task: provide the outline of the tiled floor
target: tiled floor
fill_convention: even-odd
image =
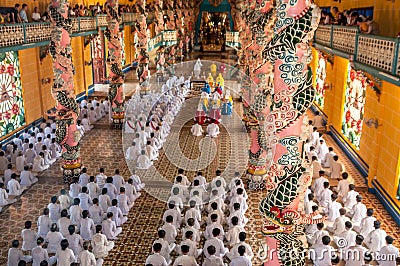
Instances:
[[[166,207],[164,202],[157,199],[165,197],[166,189],[160,186],[152,186],[149,182],[150,194],[144,191],[129,214],[129,220],[123,227],[123,232],[114,249],[110,254],[104,265],[143,265],[146,257],[150,253],[151,245],[156,236],[157,229],[161,224],[161,217]],[[19,201],[6,209],[0,214],[0,231],[2,232],[0,240],[0,265],[6,265],[8,248],[12,239],[20,239],[20,233],[26,220],[36,221],[42,210],[48,203],[51,196],[57,194],[64,186],[59,165],[57,163],[39,177],[40,181],[29,190],[22,195]],[[130,172],[123,155],[123,149],[122,134],[120,130],[111,129],[107,124],[107,120],[103,120],[99,125],[82,139],[82,159],[90,174],[95,174],[100,167],[105,167],[107,175],[112,175],[115,168],[119,168],[125,178],[129,178]],[[227,169],[233,157],[234,167],[240,167],[245,155],[232,156],[232,152],[246,154],[247,148],[245,138],[238,143],[238,139],[244,136],[237,121],[233,119],[223,128],[221,136],[215,140],[216,146],[216,156],[209,166],[202,170],[208,178],[212,177],[216,169]],[[259,247],[259,242],[264,238],[260,232],[262,221],[258,209],[258,204],[266,192],[252,192],[248,201],[250,207],[247,215],[250,220],[246,228],[249,242],[252,246],[256,255]],[[383,229],[396,238],[396,245],[400,246],[399,240],[400,234],[399,228],[374,195],[361,192],[364,197],[367,207],[374,208],[376,216],[381,220]],[[189,131],[191,123],[186,117],[182,116],[184,123],[182,128],[179,132],[179,148],[186,157],[194,160],[200,156],[199,139],[192,137]],[[167,155],[162,151],[155,167],[167,180],[171,180],[176,175],[177,165],[171,163],[170,156],[174,157],[177,154]],[[327,138],[328,144],[333,145],[341,160],[359,188],[365,188],[365,183],[357,170],[346,158],[344,153],[333,143],[331,139]],[[192,178],[195,173],[194,169],[187,171],[188,178]],[[228,138],[226,132],[231,133],[232,127],[238,135],[231,134]],[[254,265],[262,264],[255,256]],[[240,106],[236,103],[237,111],[240,112]]]

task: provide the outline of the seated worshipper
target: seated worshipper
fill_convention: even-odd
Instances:
[[[93,220],[94,224],[97,225],[101,224],[104,219],[103,213],[105,213],[99,205],[99,201],[97,197],[92,200],[93,204],[93,205],[89,207],[89,215]]]
[[[329,236],[323,236],[322,239],[322,243],[316,245],[311,248],[310,253],[311,260],[313,261],[313,265],[319,266],[326,265],[330,265],[337,264],[339,261],[339,257],[336,255],[335,250],[331,245],[330,247],[331,240]]]
[[[158,155],[159,155],[157,150],[151,145],[151,141],[147,141],[145,149],[146,149],[146,153],[149,158],[151,161],[158,160]]]
[[[68,217],[68,211],[65,209],[64,208],[61,212],[61,217],[57,222],[58,231],[64,236],[62,237],[66,237],[69,233],[68,229],[70,225],[72,225],[71,221]]]
[[[238,251],[239,257],[237,257],[231,261],[230,266],[252,266],[251,260],[245,256],[246,248],[247,247],[240,245],[242,246],[238,246]]]
[[[322,169],[322,168],[321,164],[316,156],[313,156],[312,158],[313,174],[313,178],[318,178],[319,176],[319,171],[323,170]]]
[[[329,151],[325,156],[325,160],[322,161],[322,165],[326,168],[330,168],[331,167],[331,163],[333,159],[333,155],[334,156],[337,154],[332,150],[334,150],[333,147],[329,147],[328,150]]]
[[[325,129],[324,122],[322,115],[317,111],[315,114],[314,118],[313,116],[312,124],[313,126],[320,130],[323,129]]]
[[[113,214],[112,212],[108,212],[107,215],[107,219],[102,222],[102,226],[104,235],[106,236],[108,240],[116,240],[118,235],[122,232],[122,227],[117,227],[114,221],[113,220]]]
[[[79,177],[78,182],[81,186],[81,187],[86,186],[89,182],[90,177],[87,173],[87,169],[85,166],[83,169],[82,167],[81,173]]]
[[[31,144],[30,142],[29,147],[26,151],[24,155],[26,160],[26,162],[28,165],[32,165],[34,161],[34,159],[36,156],[36,152],[35,152],[33,147],[34,147],[32,143]],[[0,153],[1,155],[1,150]]]
[[[56,263],[56,261],[54,257],[49,258],[47,250],[43,248],[44,243],[44,238],[40,237],[37,240],[37,245],[36,247],[32,249],[32,266],[40,266],[43,261],[47,262],[50,265],[52,265]]]
[[[74,199],[75,198],[77,198],[82,189],[82,188],[77,182],[77,178],[75,178],[77,177],[73,178],[72,183],[71,181],[69,193],[70,197]]]
[[[342,180],[339,181],[337,186],[335,189],[338,194],[339,199],[342,199],[340,200],[347,198],[347,195],[349,190],[349,186],[350,184],[348,180],[348,174],[347,172],[343,172],[341,176],[342,176]]]
[[[53,223],[56,223],[61,216],[61,210],[62,210],[59,204],[57,204],[57,196],[52,196],[51,199],[51,201],[47,207],[49,210],[49,216]]]
[[[253,258],[254,254],[250,245],[246,243],[245,244],[246,238],[246,233],[244,232],[240,232],[239,235],[239,242],[233,246],[227,256],[231,261],[236,258],[240,256],[245,256],[250,260]],[[239,246],[243,246],[245,249],[243,253],[245,254],[239,254],[238,249]]]
[[[121,210],[123,214],[124,215],[128,215],[129,211],[133,206],[134,203],[130,201],[129,197],[125,194],[125,188],[123,187],[120,188],[120,193],[117,197],[118,202],[118,206]]]
[[[312,241],[314,235],[318,230],[317,224],[315,223],[311,224],[309,224],[305,226],[305,231],[307,239],[308,242],[312,244],[315,241]],[[314,206],[312,206],[312,215],[313,215],[312,219],[315,220],[322,218],[324,217],[318,212],[318,206],[316,205]]]
[[[96,259],[101,259],[105,258],[108,254],[109,251],[113,249],[114,245],[114,241],[108,241],[106,236],[102,233],[102,225],[97,225],[96,228],[96,234],[92,236],[92,241],[93,253]]]
[[[146,151],[142,149],[141,154],[138,158],[137,163],[137,167],[138,169],[142,169],[146,170],[150,168],[153,164],[153,163],[150,159],[148,155],[146,155]]]
[[[22,151],[19,151],[18,153],[18,157],[16,159],[16,169],[19,173],[20,172],[24,170],[25,163],[26,165],[26,160],[24,155],[23,155]]]
[[[166,234],[165,236],[165,240],[170,244],[175,243],[175,240],[177,236],[177,230],[175,226],[173,224],[173,217],[170,215],[166,217],[166,221],[160,229],[160,230],[164,230]]]
[[[202,266],[225,266],[225,265],[221,257],[214,254],[216,254],[216,250],[215,246],[211,245],[207,247],[207,252],[209,255],[209,256],[205,258],[203,263]]]
[[[242,226],[242,227],[246,225],[248,223],[248,219],[242,212],[239,203],[234,203],[233,206],[233,208],[230,213],[228,218],[226,219],[228,224],[229,228],[233,227],[232,220],[233,217],[237,217],[239,220],[238,225]],[[215,202],[211,203],[214,204]]]
[[[181,215],[181,214],[175,207],[175,203],[172,201],[168,203],[168,209],[164,212],[162,220],[165,222],[166,222],[166,218],[167,216],[171,216],[173,217],[174,225],[176,228],[180,228],[182,220]],[[187,221],[187,219],[184,220]]]
[[[51,152],[51,157],[54,159],[58,159],[61,155],[61,151],[62,151],[61,147],[57,142],[56,144],[56,139],[53,137],[51,140],[50,150]]]
[[[213,104],[212,108],[209,113],[208,116],[208,117],[213,123],[218,124],[220,123],[221,119],[221,111],[219,105],[215,104]]]
[[[94,176],[90,176],[89,179],[89,183],[87,185],[88,190],[89,194],[92,200],[97,197],[98,197],[101,191],[98,185],[95,181],[95,177]]]
[[[133,141],[131,146],[129,146],[126,152],[125,158],[128,160],[131,160],[136,162],[140,154],[140,147],[136,145],[136,143],[137,142]]]
[[[99,205],[103,211],[104,212],[106,212],[109,207],[111,207],[111,200],[108,194],[107,193],[107,188],[103,188],[101,194],[98,198],[99,200]]]
[[[165,258],[165,260],[169,263],[171,262],[171,258],[170,253],[175,249],[176,245],[177,244],[173,243],[171,245],[165,240],[165,236],[166,232],[163,230],[158,230],[158,232],[157,233],[159,238],[157,239],[153,242],[153,245],[157,243],[161,245],[162,247],[160,252],[161,256]]]
[[[355,186],[354,184],[350,184],[349,186],[349,190],[346,198],[342,198],[342,202],[344,203],[344,207],[348,209],[350,211],[357,202],[357,197],[359,194],[359,193],[355,191]]]
[[[386,244],[385,239],[387,235],[385,231],[379,228],[381,227],[381,221],[376,220],[375,222],[374,220],[374,230],[371,231],[365,239],[365,244],[371,251],[375,252],[379,252],[384,245]]]
[[[23,240],[22,246],[22,250],[25,251],[31,251],[35,246],[36,248],[36,243],[38,236],[38,235],[35,231],[31,229],[32,225],[32,222],[30,221],[26,221],[25,223],[25,227],[21,232],[21,236]]]
[[[83,210],[89,210],[89,208],[92,204],[92,201],[88,193],[88,190],[86,186],[82,187],[82,192],[78,194],[78,198],[80,199],[80,206],[82,209]],[[94,232],[94,229],[93,230]]]
[[[328,217],[328,221],[329,223],[333,223],[336,219],[336,218],[340,216],[339,210],[343,207],[342,206],[339,202],[336,201],[338,197],[336,194],[331,194],[331,200],[328,204],[324,212]]]
[[[366,217],[363,218],[359,226],[354,226],[353,229],[355,231],[361,235],[365,237],[367,237],[370,232],[374,230],[374,221],[376,221],[376,218],[372,216],[374,212],[375,211],[371,208],[368,208],[366,213]]]
[[[109,196],[111,200],[115,199],[118,194],[118,192],[114,184],[113,183],[113,178],[111,177],[107,177],[106,180],[106,182],[103,188],[103,189],[105,188],[107,189],[107,193]]]
[[[12,170],[12,164],[8,164],[7,168],[4,172],[3,178],[4,176],[4,182],[5,186],[7,186],[9,181],[11,180],[11,175],[16,172]],[[2,178],[0,176],[0,182],[2,182]]]
[[[342,174],[345,170],[344,165],[340,162],[338,160],[339,158],[336,154],[334,157],[333,155],[333,159],[331,162],[330,172],[331,171],[330,177],[332,178],[339,179]]]
[[[182,247],[185,245],[189,246],[188,251],[188,255],[192,256],[196,258],[202,253],[202,249],[197,249],[197,242],[193,241],[193,232],[191,231],[186,231],[185,236],[186,239],[181,241],[180,245],[178,246]],[[179,254],[183,255],[183,252],[179,252]]]
[[[324,162],[325,160],[326,154],[330,153],[329,152],[328,146],[326,145],[325,140],[321,139],[320,138],[318,145],[316,147],[316,151],[318,155],[318,158],[320,162]]]
[[[380,266],[381,265],[385,265],[387,266],[396,265],[396,260],[398,260],[399,256],[399,249],[392,245],[394,240],[393,237],[389,236],[385,236],[386,246],[384,246],[380,249],[379,253],[379,257],[377,260]]]
[[[348,216],[351,217],[352,224],[353,223],[357,225],[361,225],[360,224],[363,218],[365,218],[367,210],[366,206],[362,202],[362,197],[361,195],[357,195],[356,198],[357,203],[353,206]]]
[[[82,214],[83,210],[82,209],[79,205],[80,205],[80,201],[79,198],[74,198],[73,205],[69,208],[70,217],[72,224],[76,225],[77,227],[80,223],[81,218],[82,220]]]
[[[24,265],[31,260],[31,257],[29,256],[24,256],[22,251],[23,250],[19,249],[19,241],[17,240],[13,240],[11,246],[12,244],[11,248],[8,251],[8,257],[7,266],[19,266],[23,260],[25,263]]]
[[[67,196],[67,191],[65,189],[61,189],[60,194],[61,194],[58,198],[60,205],[61,209],[69,209],[72,203],[72,199],[68,194]]]
[[[200,229],[201,217],[201,213],[196,203],[196,201],[192,200],[190,200],[189,203],[190,209],[188,209],[185,213],[184,220],[187,224],[187,222],[189,218],[193,218],[195,221],[195,226],[193,226],[197,229]],[[179,228],[178,226],[177,228]]]
[[[69,225],[68,228],[68,233],[65,239],[67,239],[69,244],[70,249],[72,250],[75,256],[78,256],[82,249],[83,243],[83,239],[81,235],[76,233],[75,226],[73,225]]]
[[[325,230],[324,229],[324,223],[318,223],[316,226],[317,230],[311,235],[307,235],[306,237],[308,242],[311,246],[311,247],[322,243],[322,240],[323,236],[329,236],[329,232]]]
[[[16,196],[16,197],[21,195],[22,193],[26,188],[24,187],[21,188],[20,183],[16,180],[17,176],[14,172],[11,176],[11,180],[8,183],[7,187],[8,191],[8,195],[11,196]]]
[[[115,174],[112,178],[114,186],[116,187],[117,191],[119,191],[121,187],[125,184],[125,180],[124,179],[120,174],[119,168],[118,170],[117,168],[114,172]]]
[[[44,162],[46,165],[50,165],[54,163],[57,160],[54,158],[52,158],[50,151],[47,150],[47,146],[45,145],[43,145],[42,148],[42,152],[44,155]]]
[[[219,237],[219,239],[223,240],[225,236],[225,233],[224,233],[222,224],[220,222],[222,219],[218,217],[218,216],[215,212],[213,215],[212,213],[210,217],[211,219],[211,223],[209,223],[206,227],[205,232],[204,230],[204,235],[206,239],[211,239],[213,236],[213,230],[217,227],[220,231],[221,232],[218,237]]]
[[[58,229],[57,224],[53,223],[51,226],[50,231],[47,235],[45,239],[47,244],[47,248],[46,249],[49,254],[56,253],[56,252],[59,248],[62,240],[64,239],[63,235],[59,232],[57,231]]]
[[[181,252],[182,254],[176,258],[174,263],[173,266],[185,265],[188,266],[198,266],[197,262],[195,257],[191,255],[188,255],[190,248],[188,245],[181,245]]]
[[[39,216],[38,221],[37,219],[38,235],[41,237],[45,238],[50,229],[52,222],[49,216],[49,210],[50,209],[46,208],[43,211],[43,215]]]
[[[116,224],[118,227],[125,223],[128,219],[125,215],[124,217],[123,214],[121,210],[117,205],[118,205],[118,201],[117,199],[113,199],[112,202],[112,206],[108,208],[106,212],[112,212],[113,214],[113,220]]]
[[[202,135],[204,131],[201,125],[196,121],[194,125],[192,126],[191,131],[192,135],[196,137],[202,136]]]
[[[199,181],[199,186],[201,186],[205,189],[209,188],[208,187],[207,181],[205,177],[201,175],[203,174],[203,173],[199,171],[198,173],[197,171],[197,175],[193,180],[194,183],[196,180]]]
[[[26,165],[25,164],[24,170],[21,172],[20,177],[20,185],[23,187],[29,187],[33,185],[34,183],[38,182],[38,178],[37,178],[33,175],[31,171],[29,171],[29,167]]]
[[[339,211],[340,216],[336,218],[332,226],[327,226],[327,231],[334,234],[336,236],[340,235],[345,229],[345,223],[350,220],[348,219],[350,218],[346,217],[346,210],[345,208],[341,208]]]
[[[132,205],[133,205],[135,200],[139,197],[141,193],[139,191],[138,193],[135,186],[134,185],[133,180],[134,179],[130,178],[127,183],[124,184],[125,193],[128,197]]]
[[[57,249],[55,257],[57,258],[57,265],[61,266],[65,266],[70,265],[76,262],[76,257],[74,256],[73,252],[69,247],[68,249],[69,245],[68,240],[64,239],[61,242],[61,249]]]
[[[331,197],[333,193],[329,188],[330,185],[329,182],[324,182],[323,187],[324,185],[324,189],[323,189],[320,194],[319,201],[318,201],[320,206],[326,208],[331,202]]]
[[[107,176],[105,174],[105,169],[101,167],[99,170],[99,174],[97,175],[96,176],[96,182],[98,185],[101,190],[104,186],[106,182],[107,178]]]
[[[171,264],[171,262],[170,261],[168,265],[166,259],[161,255],[160,254],[162,247],[163,246],[159,243],[155,243],[154,245],[153,243],[153,254],[149,255],[146,259],[145,265],[152,265],[167,266]]]
[[[218,124],[213,122],[214,123],[212,123],[208,125],[206,130],[207,134],[207,136],[211,137],[212,138],[217,138],[220,133],[219,127]]]
[[[212,231],[213,238],[207,239],[204,245],[204,247],[203,252],[206,258],[210,258],[214,254],[210,254],[208,250],[208,249],[210,246],[214,246],[216,251],[215,254],[216,257],[218,257],[222,258],[228,251],[228,249],[224,247],[224,245],[221,239],[220,238],[221,230],[218,228],[214,228]]]
[[[81,138],[84,136],[85,132],[85,130],[83,126],[82,127],[82,122],[81,120],[77,120],[77,124],[76,127],[77,129],[80,133]]]
[[[85,241],[83,244],[83,250],[79,253],[78,258],[78,263],[81,263],[78,265],[87,266],[91,266],[100,265],[101,262],[100,261],[97,265],[96,259],[94,255],[89,249],[91,250],[91,246],[89,241]]]
[[[94,107],[91,107],[89,111],[88,110],[88,115],[87,115],[91,124],[92,124],[96,123],[99,118],[98,116],[97,118],[97,115],[94,109]]]
[[[86,113],[83,117],[83,119],[81,121],[83,127],[85,131],[85,132],[89,131],[95,127],[93,126],[88,118],[87,114]]]
[[[341,251],[343,250],[345,251],[350,247],[355,245],[355,241],[357,234],[356,232],[352,230],[352,224],[350,221],[346,221],[348,222],[345,222],[345,229],[342,233],[337,235],[338,236],[334,236],[334,240],[338,247],[340,252]],[[344,245],[342,244],[339,243],[344,243]]]
[[[9,199],[8,194],[5,188],[4,187],[4,183],[0,183],[0,213],[2,208],[3,207],[12,203],[16,202],[16,199]]]
[[[239,234],[242,232],[245,232],[242,226],[238,225],[239,221],[238,217],[234,216],[233,218],[232,216],[231,222],[233,226],[230,228],[226,235],[226,239],[229,247],[233,247],[236,244],[240,242],[239,238]]]
[[[49,166],[48,164],[45,164],[44,155],[44,153],[42,152],[40,152],[34,159],[32,170],[32,171],[37,172],[41,172],[46,170],[50,167]]]
[[[321,194],[324,189],[324,183],[327,182],[329,183],[328,179],[324,177],[325,172],[321,170],[319,172],[319,177],[314,180],[312,186],[312,191],[314,191],[314,194],[318,202],[322,201],[321,200]]]

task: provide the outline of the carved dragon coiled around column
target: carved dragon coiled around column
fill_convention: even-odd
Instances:
[[[74,177],[80,174],[81,161],[80,158],[80,134],[76,127],[76,123],[80,110],[75,98],[74,83],[73,79],[74,71],[72,60],[71,40],[70,36],[72,29],[72,22],[69,18],[68,13],[68,0],[53,0],[49,6],[49,12],[51,21],[53,26],[49,51],[53,59],[54,83],[52,89],[52,95],[56,102],[56,110],[54,114],[57,124],[56,133],[56,141],[62,148],[63,169],[64,181],[68,182]]]
[[[139,81],[140,90],[144,93],[148,91],[150,86],[149,81],[150,77],[148,68],[149,64],[148,43],[149,39],[147,25],[147,17],[148,15],[146,11],[146,6],[145,1],[139,0],[136,5],[137,7],[137,14],[136,31],[138,43],[136,46],[137,58],[138,61],[137,74]]]

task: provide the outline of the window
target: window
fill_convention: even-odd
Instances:
[[[359,8],[351,9],[351,11],[355,11],[359,13],[358,14],[363,16],[366,17],[373,17],[374,9],[374,7],[362,7],[364,8]]]
[[[4,136],[25,125],[25,114],[22,94],[22,90],[20,68],[17,51],[11,51],[9,52],[0,52],[0,85],[1,89],[0,110],[1,117],[0,124],[0,137]]]

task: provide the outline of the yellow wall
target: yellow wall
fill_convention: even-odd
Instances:
[[[52,63],[53,61],[50,55],[47,55],[42,62],[39,61],[38,65],[39,69],[39,73],[40,77],[39,76],[40,90],[43,107],[42,112],[43,115],[48,110],[54,107],[55,105],[55,101],[52,96],[51,94],[51,90],[53,83],[52,81],[54,76],[53,74],[53,70]],[[51,82],[47,84],[42,85],[41,80],[44,79],[48,79],[46,78],[51,78]],[[24,82],[22,85],[23,85],[24,88]],[[38,47],[37,50],[38,52]]]
[[[335,6],[339,8],[339,11],[347,10],[353,8],[374,7],[374,19],[380,26],[380,35],[385,36],[391,37],[395,37],[399,31],[400,27],[400,12],[399,14],[400,6],[400,1],[374,0],[344,0],[340,3],[332,0],[315,0],[315,2],[318,6],[325,7],[333,7]]]
[[[125,26],[124,29],[124,37],[125,49],[126,65],[128,65],[132,63],[132,50],[133,44],[132,46],[133,41],[131,31],[131,26]]]
[[[83,37],[75,37],[71,39],[72,54],[72,58],[75,69],[74,80],[74,84],[75,94],[78,94],[86,90],[85,85],[85,75],[84,71],[85,67],[84,65],[83,48]]]
[[[364,119],[378,119],[379,124],[378,128],[373,127],[369,128],[364,124],[360,144],[360,148],[356,153],[369,165],[369,173],[368,180],[371,187],[371,181],[376,177],[377,180],[394,201],[398,201],[396,198],[399,168],[400,140],[400,87],[394,85],[388,82],[382,81],[382,93],[379,97],[372,88],[367,87],[366,96]],[[334,56],[334,62],[332,68],[327,66],[327,84],[332,83],[332,89],[326,91],[324,112],[328,117],[328,123],[332,126],[341,134],[341,128],[343,112],[344,95],[345,93],[349,59]],[[315,50],[313,53],[314,57],[309,66],[315,65],[317,59]]]
[[[92,64],[88,65],[89,64],[84,64],[84,78],[85,86],[83,90],[81,91],[87,91],[88,87],[93,84],[93,75]],[[91,45],[89,44],[83,48],[83,52],[84,62],[88,63],[93,61],[92,60],[91,49]]]

